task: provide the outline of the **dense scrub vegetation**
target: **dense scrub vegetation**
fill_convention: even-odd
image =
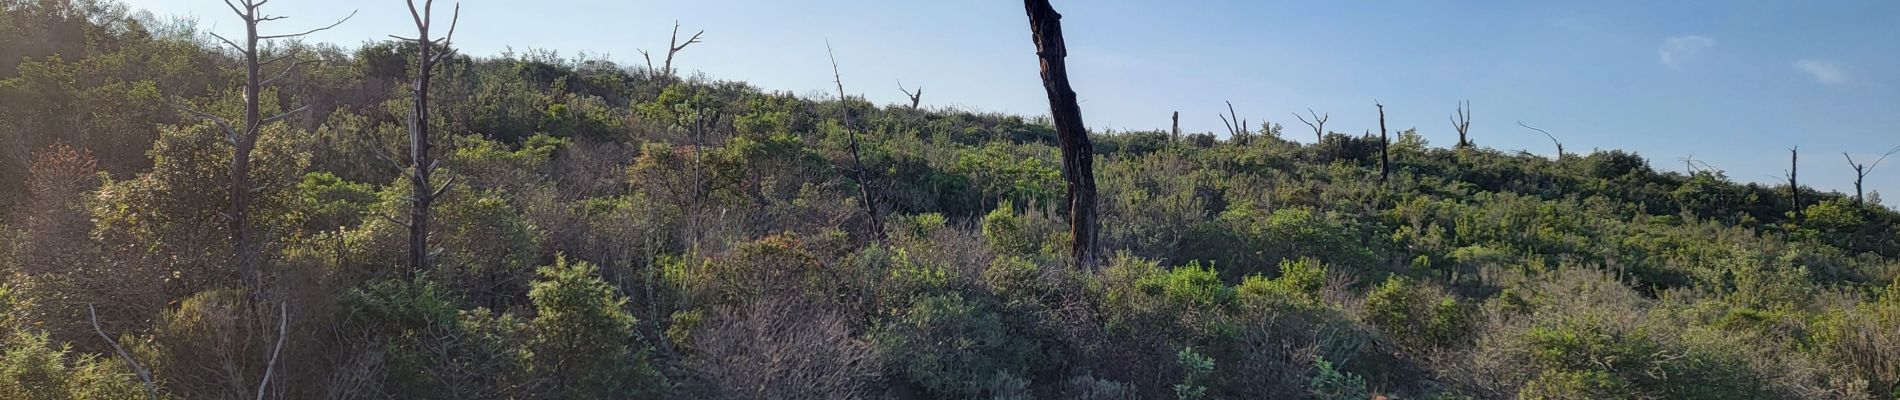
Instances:
[[[1895,398],[1900,392],[1900,213],[1834,193],[1730,181],[1718,171],[1663,173],[1635,154],[1611,150],[1549,158],[1482,148],[1437,148],[1410,130],[1395,137],[1391,179],[1380,181],[1378,139],[1336,134],[1308,146],[1284,140],[1272,126],[1234,137],[1138,132],[1096,132],[1103,244],[1114,256],[1094,271],[1070,266],[1052,127],[1035,118],[799,97],[727,81],[678,78],[612,63],[536,52],[452,59],[434,84],[443,176],[459,183],[436,204],[435,267],[414,281],[401,279],[407,186],[401,166],[377,155],[401,150],[414,47],[389,41],[351,48],[311,45],[323,63],[298,70],[266,94],[265,104],[310,104],[312,110],[268,126],[256,155],[254,220],[265,235],[266,293],[245,293],[231,265],[223,215],[229,147],[209,124],[173,107],[232,110],[242,78],[232,59],[191,29],[85,0],[0,1],[0,275],[0,399],[134,399],[148,396],[134,368],[149,369],[160,397],[249,399],[278,352],[268,396],[287,398],[1325,398]],[[866,222],[839,112],[856,120],[873,203],[888,219],[879,236]]]

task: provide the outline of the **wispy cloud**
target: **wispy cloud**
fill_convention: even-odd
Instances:
[[[1799,70],[1811,76],[1818,83],[1825,85],[1837,85],[1849,83],[1852,77],[1837,63],[1827,61],[1810,59],[1796,60],[1792,65]]]
[[[1700,52],[1716,44],[1716,39],[1697,35],[1685,35],[1667,38],[1660,46],[1658,51],[1661,63],[1670,68],[1680,70],[1684,63],[1696,56]]]

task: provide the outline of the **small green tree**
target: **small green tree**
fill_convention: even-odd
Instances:
[[[648,362],[646,349],[635,350],[633,342],[635,319],[627,309],[628,299],[598,277],[596,266],[582,261],[569,262],[564,256],[557,256],[555,264],[539,269],[540,279],[533,283],[529,295],[538,312],[530,324],[535,333],[528,344],[532,350],[531,370],[539,377],[552,380],[552,389],[562,398],[585,399],[625,398],[653,398],[665,392],[665,381]]]

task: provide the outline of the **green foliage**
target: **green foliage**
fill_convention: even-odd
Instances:
[[[937,398],[967,398],[983,394],[986,381],[999,372],[1020,376],[1029,371],[1042,357],[1039,347],[1006,325],[993,303],[959,294],[919,296],[912,304],[874,326],[871,335],[877,348],[887,354],[903,354],[902,358],[892,356],[890,368],[894,374]]]
[[[1208,389],[1205,382],[1215,371],[1215,363],[1213,359],[1195,352],[1191,347],[1185,347],[1177,355],[1178,361],[1184,371],[1182,381],[1172,386],[1176,398],[1182,400],[1196,400],[1206,398]]]
[[[1900,283],[1900,212],[1827,192],[1739,182],[1717,172],[1670,173],[1631,151],[1611,150],[1551,158],[1479,147],[1435,148],[1415,129],[1396,133],[1390,176],[1381,180],[1375,140],[1340,134],[1307,145],[1285,140],[1277,124],[1232,137],[1186,132],[1178,141],[1158,131],[1094,132],[1102,249],[1117,255],[1098,271],[1067,268],[1067,207],[1053,126],[1044,118],[806,98],[731,81],[658,75],[601,59],[542,51],[448,58],[433,82],[439,184],[455,183],[433,207],[434,270],[399,280],[411,189],[402,166],[378,156],[404,154],[415,48],[411,43],[270,46],[268,57],[294,49],[327,62],[292,69],[259,98],[266,116],[298,104],[311,108],[265,126],[252,163],[252,209],[269,289],[238,292],[229,258],[230,144],[216,127],[173,104],[231,117],[242,113],[241,70],[193,25],[130,13],[110,0],[0,1],[0,143],[0,269],[6,398],[114,398],[138,388],[77,315],[95,302],[107,332],[131,332],[124,341],[157,374],[164,392],[186,398],[251,397],[228,383],[258,381],[278,301],[291,310],[289,343],[274,386],[287,398],[647,398],[678,389],[679,397],[741,397],[844,388],[832,397],[1041,398],[1365,398],[1370,388],[1401,398],[1885,398],[1900,390]],[[71,146],[66,164],[37,159],[55,142]],[[864,196],[887,224],[872,233]]]
[[[568,262],[564,257],[557,257],[556,262],[539,270],[540,278],[532,285],[528,295],[535,305],[537,315],[527,324],[535,333],[526,345],[530,348],[531,373],[555,380],[554,386],[562,398],[594,399],[655,396],[666,391],[665,381],[647,361],[648,350],[633,343],[635,318],[626,310],[628,299],[598,277],[598,268],[583,261]]]
[[[1331,400],[1342,400],[1363,399],[1371,397],[1367,385],[1363,377],[1336,369],[1332,363],[1322,358],[1317,358],[1314,364],[1315,373],[1308,385],[1311,393],[1316,399]]]
[[[1475,313],[1469,306],[1460,304],[1456,298],[1442,294],[1434,294],[1429,288],[1423,287],[1406,278],[1392,275],[1366,295],[1364,305],[1367,322],[1382,329],[1385,334],[1407,348],[1424,349],[1456,345],[1468,339],[1470,330],[1474,323]]]
[[[27,400],[69,400],[116,399],[129,400],[148,399],[148,394],[142,384],[116,360],[76,352],[68,346],[54,345],[44,333],[21,332],[7,337],[0,351],[0,398]]]
[[[1749,398],[1765,396],[1732,363],[1713,358],[1708,354],[1664,343],[1643,330],[1621,330],[1595,322],[1571,319],[1555,325],[1533,327],[1528,333],[1532,366],[1539,372],[1518,394],[1523,398],[1662,398],[1707,399]]]

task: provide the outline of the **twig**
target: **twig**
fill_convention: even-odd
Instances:
[[[88,309],[91,325],[97,334],[111,346],[117,355],[131,367],[146,389],[149,398],[156,399],[160,397],[153,379],[149,371],[144,368],[132,357],[114,340],[104,333],[99,324],[94,305],[88,303]]]

